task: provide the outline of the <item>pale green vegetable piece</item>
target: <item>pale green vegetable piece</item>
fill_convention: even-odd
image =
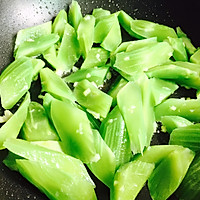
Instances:
[[[22,126],[26,118],[28,110],[28,108],[30,101],[30,95],[28,92],[24,99],[22,103],[18,109],[6,123],[2,125],[2,126],[0,129],[0,149],[5,149],[4,145],[2,144],[9,138],[15,138],[17,137]]]
[[[26,141],[21,139],[10,139],[12,138],[8,139],[4,142],[4,146],[11,152],[19,156],[31,161],[36,161],[42,164],[43,165],[48,165],[54,168],[54,169],[58,169],[62,171],[75,177],[79,176],[77,177],[84,179],[91,185],[95,187],[94,183],[90,177],[85,167],[81,161],[80,160],[63,153],[46,148],[33,143],[33,142]]]
[[[18,50],[17,48],[15,58],[20,58],[18,57],[26,56],[30,57],[37,56],[41,54],[46,50],[56,43],[59,39],[59,36],[56,34],[51,34],[47,35],[44,35],[34,39],[35,40],[30,40],[26,41],[19,45]]]
[[[53,99],[51,103],[51,118],[56,129],[61,140],[65,145],[65,147],[67,151],[71,155],[79,159],[83,162],[85,163],[89,163],[93,161],[97,161],[97,157],[92,130],[90,124],[90,123],[85,112],[81,110],[74,105],[69,100],[64,102],[59,100]]]
[[[78,103],[87,109],[88,112],[92,114],[95,118],[99,119],[101,118],[105,118],[110,110],[112,102],[112,97],[105,93],[99,89],[92,83],[85,79],[79,82],[75,85],[74,94],[76,98]]]
[[[77,1],[72,0],[72,2],[69,7],[68,17],[69,23],[70,24],[75,28],[76,31],[77,29],[79,24],[82,18],[83,17],[81,12],[81,8]]]
[[[170,27],[160,24],[145,20],[135,20],[131,21],[131,30],[138,35],[144,38],[157,37],[158,41],[162,41],[166,39],[168,37],[177,38],[177,35],[174,29]]]
[[[24,29],[20,30],[17,34],[17,36],[15,42],[15,46],[14,51],[15,53],[18,48],[19,46],[20,45],[26,41],[35,40],[37,38],[42,36],[51,34],[52,30],[52,21],[48,21],[48,22],[38,25]]]
[[[191,38],[188,38],[186,34],[182,31],[180,27],[177,27],[176,29],[178,37],[181,38],[182,38],[183,41],[185,45],[186,49],[189,54],[190,55],[194,54],[194,53],[196,50],[196,48],[192,43],[190,39]]]
[[[100,132],[104,140],[113,152],[115,156],[116,160],[116,169],[117,169],[122,165],[130,161],[132,154],[130,146],[130,142],[126,126],[123,118],[117,105],[115,107],[102,122],[100,128]]]
[[[23,125],[22,130],[20,136],[24,139],[28,141],[51,140],[59,140],[59,138],[52,124],[51,125],[48,119],[47,114],[43,106],[40,104],[36,102],[33,101],[29,104],[27,117]]]
[[[111,199],[114,200],[134,200],[152,173],[155,165],[152,163],[147,163],[139,161],[133,161],[128,163],[127,163],[120,167],[116,172],[114,181],[113,190],[111,194]]]
[[[68,20],[67,18],[67,14],[65,10],[60,10],[60,11],[56,17],[53,23],[52,28],[53,33],[58,33],[58,34],[62,40],[63,33],[64,35],[64,31],[65,25],[66,25]]]
[[[23,96],[30,88],[33,76],[34,71],[33,66],[32,59],[26,58],[27,57],[22,57],[18,59],[17,59],[10,64],[2,73],[0,77],[0,89],[1,103],[3,108],[6,109],[11,109]]]
[[[98,131],[94,129],[93,132],[95,146],[97,154],[99,154],[99,158],[100,157],[98,161],[89,163],[88,166],[90,170],[94,173],[94,175],[106,185],[107,185],[110,189],[113,183],[116,166],[116,161],[114,153],[111,150],[107,145],[103,139]]]
[[[84,58],[86,58],[88,54],[92,47],[94,40],[94,32],[95,20],[94,16],[90,15],[87,15],[83,18],[82,18],[77,29],[77,37],[79,42],[80,48],[81,53]]]
[[[106,10],[102,8],[95,8],[97,9],[93,9],[92,14],[96,19],[97,20],[95,20],[97,24],[98,22],[98,21],[102,20],[102,18],[107,16],[111,14],[112,13],[108,10]]]
[[[101,66],[105,65],[109,57],[109,52],[102,48],[97,47],[93,47],[89,52],[88,55],[81,66],[81,69],[88,68],[98,67]]]
[[[194,157],[194,152],[186,148],[185,149],[172,151],[168,156],[161,161],[161,162],[155,169],[150,177],[148,181],[148,185],[152,199],[155,200],[165,200],[174,193],[182,181]]]
[[[188,58],[184,43],[183,42],[182,38],[177,38],[167,37],[166,42],[167,40],[172,47],[174,49],[173,56],[176,61],[188,61]]]
[[[157,78],[151,78],[150,81],[152,91],[153,97],[154,95],[155,106],[161,103],[162,102],[168,97],[176,91],[179,87],[178,85],[173,82],[167,81],[168,80],[164,80]]]
[[[149,68],[169,62],[169,58],[172,56],[173,50],[171,46],[166,42],[158,42],[160,43],[150,44],[144,47],[139,48],[132,51],[126,52],[117,53],[116,56],[116,60],[114,64],[114,68],[123,72],[131,76],[131,79],[137,79],[143,71],[147,71]]]
[[[64,34],[59,48],[57,53],[57,57],[58,61],[61,65],[61,66],[56,67],[57,70],[70,71],[74,65],[78,60],[80,56],[79,43],[77,39],[77,35],[75,30],[72,26],[67,23],[66,24],[64,30]]]
[[[159,165],[163,159],[167,157],[171,152],[176,151],[183,151],[185,148],[181,146],[177,145],[152,145],[154,146],[150,146],[144,150],[143,154],[138,154],[133,157],[133,160],[141,160],[139,161],[150,163],[154,163],[156,167],[159,166]]]
[[[117,49],[117,48],[120,44],[122,41],[121,31],[119,23],[117,19],[116,19],[110,30],[106,36],[103,40],[101,44],[101,48],[102,47],[107,50],[109,51],[113,51]]]
[[[162,124],[166,129],[168,133],[170,133],[175,129],[181,127],[185,127],[189,125],[192,125],[193,123],[186,119],[182,117],[178,116],[162,116],[161,119]]]
[[[190,62],[198,64],[200,64],[200,47],[199,50],[198,48],[190,58]]]
[[[33,161],[21,159],[17,159],[16,161],[19,172],[33,184],[39,188],[40,190],[46,194],[48,198],[53,199],[59,200],[68,199],[84,200],[86,199],[91,200],[95,200],[97,199],[93,188],[87,181],[77,176],[73,176],[66,172],[53,167],[50,165],[44,165],[37,161]],[[77,193],[77,189],[78,187],[78,191]]]
[[[102,67],[89,68],[81,69],[75,72],[64,78],[65,81],[68,82],[73,83],[78,82],[82,80],[86,79],[91,82],[94,82],[98,87],[102,87],[104,83],[106,76],[109,70],[109,66],[100,66]]]
[[[173,98],[170,98],[155,107],[155,112],[156,118],[159,122],[160,121],[162,116],[169,115],[169,116],[174,115],[186,118],[187,119],[190,121],[195,122],[200,122],[200,99],[189,99],[189,100]]]
[[[68,85],[64,82],[64,80],[60,77],[53,71],[48,68],[45,68],[40,71],[40,75],[42,87],[42,91],[48,92],[50,94],[55,98],[62,100],[66,99],[70,99],[71,101],[75,101],[75,98],[71,90]]]
[[[130,141],[131,149],[132,150],[134,154],[143,152],[144,147],[147,145],[147,141],[146,128],[144,125],[144,117],[142,99],[142,92],[140,86],[135,82],[128,82],[119,92],[117,96],[117,105],[118,105],[124,119],[127,128]]]
[[[179,127],[173,130],[170,136],[169,144],[174,145],[180,145],[188,148],[194,151],[195,152],[199,152],[200,150],[200,124],[198,123],[190,125],[183,127]]]

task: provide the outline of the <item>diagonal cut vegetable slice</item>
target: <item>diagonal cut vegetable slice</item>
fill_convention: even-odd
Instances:
[[[200,122],[200,99],[192,99],[188,100],[182,99],[170,98],[168,99],[162,103],[156,106],[155,109],[156,120],[160,121],[162,116],[169,115],[174,115],[186,118],[187,119],[190,121],[195,122]]]
[[[20,173],[32,183],[36,186],[42,191],[51,199],[63,200],[64,199],[71,199],[84,200],[86,199],[91,200],[95,200],[97,199],[93,188],[92,185],[88,184],[87,181],[77,176],[73,176],[60,170],[48,165],[44,165],[39,162],[35,161],[21,159],[17,159],[16,162]],[[79,191],[77,194],[77,187]]]
[[[108,95],[100,90],[92,83],[85,79],[77,83],[74,90],[74,94],[76,98],[78,103],[87,109],[88,112],[94,115],[94,117],[99,119],[102,118],[100,117],[105,118],[110,110],[112,102],[112,97]]]
[[[169,144],[174,145],[180,145],[188,148],[196,152],[200,151],[200,124],[198,123],[196,124],[189,125],[185,127],[179,127],[173,130],[171,134],[170,135],[170,139]]]
[[[34,72],[32,60],[27,58],[23,57],[12,62],[3,72],[0,77],[0,89],[1,103],[3,108],[6,109],[11,109],[22,97],[30,88],[33,76],[33,70]]]
[[[147,163],[139,161],[132,161],[121,166],[117,171],[115,175],[113,188],[111,192],[111,199],[114,200],[134,200],[137,196],[139,192],[142,188],[147,180],[150,176],[154,169],[155,165],[152,163]]]
[[[147,145],[147,141],[146,128],[144,125],[144,117],[142,101],[142,92],[140,86],[135,82],[128,82],[119,92],[117,96],[117,105],[118,105],[124,119],[128,132],[128,133],[130,140],[131,150],[132,150],[134,154],[143,152],[144,147]]]
[[[90,126],[90,123],[87,117],[86,113],[78,108],[70,101],[69,100],[64,102],[54,99],[53,99],[51,103],[51,118],[61,140],[65,145],[67,152],[70,152],[70,156],[71,155],[81,160],[85,163],[89,163],[93,161],[97,161],[97,157],[96,150],[94,144],[94,140],[92,130]]]
[[[155,169],[151,175],[148,181],[148,187],[150,191],[151,196],[153,200],[162,200],[166,199],[173,193],[174,193],[182,181],[193,159],[195,155],[194,152],[186,148],[183,148],[185,149],[172,151],[168,156],[161,161],[161,162]]]
[[[172,55],[172,51],[173,53],[172,47],[166,42],[158,42],[154,44],[145,45],[147,46],[139,48],[138,49],[134,49],[133,51],[117,53],[116,56],[116,60],[113,67],[131,76],[133,80],[134,79],[138,79],[137,78],[143,71],[147,71],[149,68],[169,62],[169,59]]]
[[[5,149],[5,147],[3,145],[4,141],[9,138],[15,138],[17,137],[24,122],[26,118],[28,110],[28,108],[30,101],[30,95],[31,94],[27,93],[22,103],[18,109],[12,116],[0,129],[0,149]]]
[[[174,29],[170,27],[160,24],[145,20],[135,20],[131,21],[131,30],[138,35],[145,38],[156,37],[157,37],[158,41],[162,41],[168,37],[177,38],[177,35]]]
[[[94,129],[93,130],[94,142],[96,150],[96,151],[99,155],[99,157],[100,157],[98,161],[89,163],[88,166],[89,168],[96,177],[98,178],[106,185],[107,185],[110,189],[113,183],[116,166],[116,161],[114,153],[111,150],[105,142],[98,131]]]
[[[24,140],[18,139],[8,139],[4,142],[4,146],[11,152],[19,156],[29,160],[32,161],[36,161],[40,163],[42,164],[40,165],[48,165],[56,169],[60,170],[72,175],[77,176],[85,180],[94,187],[96,187],[95,186],[86,169],[82,162],[80,160],[60,152],[52,150]]]
[[[132,156],[131,148],[130,147],[130,142],[128,134],[123,117],[122,116],[118,107],[119,106],[115,106],[115,107],[102,122],[100,128],[100,132],[104,140],[113,152],[115,156],[116,160],[116,167],[117,169],[122,165],[127,162],[129,162]]]

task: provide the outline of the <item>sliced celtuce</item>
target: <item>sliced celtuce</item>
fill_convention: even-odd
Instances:
[[[94,140],[92,130],[90,126],[90,123],[87,117],[86,113],[78,108],[70,101],[69,100],[64,102],[54,99],[53,99],[51,103],[51,118],[56,129],[61,140],[65,145],[67,152],[70,152],[70,156],[71,155],[81,160],[85,163],[89,163],[93,161],[97,161],[98,159],[96,154],[96,150],[94,144]]]
[[[152,173],[155,165],[152,163],[147,163],[139,161],[133,161],[128,163],[127,163],[120,167],[117,171],[115,175],[113,187],[113,189],[111,193],[111,199],[114,200],[134,200],[137,196],[139,192],[142,188]]]
[[[87,80],[82,80],[75,85],[74,94],[76,98],[78,103],[87,109],[88,112],[94,115],[94,117],[99,119],[101,118],[105,118],[110,110],[110,109],[112,102],[112,97],[108,95],[100,90],[92,83]]]
[[[179,38],[167,37],[166,41],[169,42],[169,43],[172,47],[174,49],[173,56],[176,61],[188,61],[188,58],[184,43],[183,42],[182,38]]]
[[[60,10],[60,11],[57,15],[52,25],[52,29],[53,33],[57,33],[60,37],[61,40],[62,38],[64,33],[65,25],[66,25],[68,20],[66,11],[64,10]]]
[[[27,116],[22,128],[22,130],[20,136],[24,139],[28,141],[51,140],[59,140],[59,138],[54,128],[50,123],[47,116],[46,112],[43,106],[40,104],[36,102],[33,101],[29,104]]]
[[[113,152],[115,156],[116,160],[116,167],[117,169],[122,165],[125,163],[130,161],[132,154],[130,146],[130,142],[126,126],[123,118],[117,105],[108,115],[102,122],[100,128],[100,132],[104,140]]]
[[[32,59],[26,58],[27,57],[22,57],[18,59],[17,59],[10,64],[3,72],[0,77],[0,89],[1,103],[3,108],[6,109],[11,109],[22,97],[30,88],[33,76],[33,66]]]
[[[128,82],[119,92],[117,96],[117,105],[118,105],[124,119],[127,129],[130,141],[131,149],[132,150],[134,154],[143,152],[144,147],[147,145],[147,141],[146,128],[144,125],[144,117],[142,99],[142,92],[140,87],[137,83],[133,82]]]
[[[169,97],[172,94],[179,88],[178,85],[173,82],[167,81],[168,80],[164,80],[157,78],[151,78],[150,81],[152,94],[154,98],[155,104],[155,106],[159,104]]]
[[[4,146],[11,152],[21,157],[31,161],[36,161],[40,163],[42,165],[48,165],[54,168],[54,169],[58,169],[72,175],[77,176],[82,179],[84,179],[90,184],[94,187],[95,186],[86,169],[82,162],[80,160],[63,153],[46,148],[38,145],[31,142],[19,139],[10,139],[12,138],[8,139],[4,142]]]
[[[56,58],[59,65],[56,68],[58,72],[58,70],[65,71],[70,71],[78,60],[80,56],[80,50],[79,43],[77,39],[77,35],[75,30],[70,24],[66,23],[64,30],[63,37],[59,48],[57,53],[57,57]],[[69,50],[70,47],[70,52]]]
[[[182,86],[184,86],[188,88],[191,88],[200,89],[200,80],[199,75],[200,69],[200,65],[188,62],[176,61],[177,62],[173,62],[166,64],[154,67],[149,69],[146,73],[149,78],[155,77],[158,78],[172,81]]]
[[[90,15],[87,15],[81,19],[79,25],[77,29],[77,37],[79,42],[81,54],[84,58],[86,58],[88,54],[92,47],[94,40],[94,32],[95,20],[94,16]],[[91,31],[88,31],[89,30]]]
[[[73,83],[81,81],[86,79],[91,82],[94,82],[98,87],[102,87],[104,84],[105,79],[109,69],[109,66],[100,66],[102,67],[91,68],[81,69],[71,74],[64,78],[65,82]]]
[[[90,68],[96,67],[103,66],[105,65],[109,57],[109,52],[102,48],[98,47],[94,47],[89,51],[88,55],[81,66],[81,69]]]
[[[160,24],[145,20],[135,20],[131,21],[131,30],[138,35],[144,38],[157,37],[158,41],[162,41],[166,39],[168,37],[177,38],[177,35],[174,29],[170,27]]]
[[[48,68],[43,68],[45,69],[40,70],[40,77],[41,81],[42,89],[43,92],[47,92],[53,96],[53,97],[61,100],[68,99],[72,101],[75,101],[75,98],[71,90],[68,85],[64,82],[64,80],[60,77],[53,71]]]
[[[46,50],[52,46],[59,40],[59,36],[56,34],[52,34],[54,33],[47,35],[45,35],[41,36],[32,40],[30,40],[26,41],[19,45],[18,50],[17,48],[15,57],[16,59],[20,57],[25,56],[31,57],[40,55],[41,54]]]
[[[178,187],[182,181],[194,157],[194,152],[186,148],[184,148],[184,149],[172,151],[168,156],[164,158],[161,162],[155,169],[148,180],[148,186],[150,193],[151,196],[153,200],[165,200],[173,194]]]
[[[195,200],[200,199],[200,186],[199,188],[200,182],[200,153],[197,153],[195,157],[189,168],[187,173],[178,189],[175,193],[178,198],[185,200],[191,199],[189,200]]]
[[[200,125],[198,122],[197,124],[189,125],[185,127],[181,127],[174,129],[170,135],[170,139],[169,144],[174,145],[180,145],[188,148],[196,152],[200,151]]]
[[[37,161],[26,160],[22,159],[17,159],[16,161],[19,172],[32,183],[47,195],[48,198],[53,199],[61,200],[66,199],[71,199],[84,200],[86,199],[91,200],[95,200],[97,199],[93,188],[92,185],[88,184],[87,180],[85,180],[77,176],[73,175],[73,176],[63,171],[48,165],[44,165]],[[78,191],[77,193],[77,189],[78,187]]]
[[[94,162],[89,163],[88,166],[94,175],[99,178],[102,182],[110,188],[111,188],[114,178],[114,176],[116,168],[116,162],[114,153],[113,153],[109,147],[105,142],[98,131],[94,129],[93,128],[93,133],[95,146],[97,154],[99,154],[99,160]]]
[[[77,29],[79,24],[82,18],[81,8],[77,1],[75,1],[73,0],[69,7],[68,17],[69,23],[70,24],[75,28],[76,31]]]
[[[186,118],[187,119],[190,121],[195,122],[199,122],[200,120],[200,99],[189,99],[189,100],[173,98],[170,98],[155,107],[155,112],[156,118],[159,122],[160,121],[162,116],[169,115],[169,116],[174,115]]]
[[[14,53],[15,55],[17,48],[18,50],[19,45],[23,44],[26,41],[30,41],[42,36],[51,34],[52,30],[52,21],[48,21],[48,22],[38,25],[24,29],[20,30],[17,34],[17,35],[15,42]]]
[[[0,149],[5,149],[5,146],[3,145],[4,141],[5,141],[9,138],[17,138],[17,137],[24,122],[26,118],[28,110],[28,108],[30,101],[30,95],[31,94],[27,93],[22,103],[18,109],[10,118],[5,124],[4,123],[0,129]]]
[[[181,38],[182,38],[183,41],[187,51],[189,54],[190,55],[194,54],[194,53],[196,50],[195,46],[193,45],[190,39],[191,38],[187,38],[189,37],[184,33],[180,27],[177,27],[176,29],[178,37]]]
[[[181,127],[185,127],[189,125],[192,125],[193,123],[186,119],[182,117],[178,116],[162,116],[161,119],[162,124],[166,129],[167,132],[170,133],[175,129]]]
[[[169,62],[169,59],[172,55],[172,51],[173,53],[172,47],[166,42],[158,42],[154,44],[150,44],[144,47],[139,48],[132,51],[126,52],[117,53],[116,55],[116,59],[114,64],[114,68],[127,74],[131,76],[131,79],[137,79],[140,74],[144,71],[147,71],[149,68]]]

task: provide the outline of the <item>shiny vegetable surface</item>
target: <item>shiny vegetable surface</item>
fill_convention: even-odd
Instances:
[[[167,199],[174,195],[189,171],[193,159],[199,155],[199,90],[200,86],[199,77],[198,48],[194,47],[191,40],[179,27],[175,28],[159,23],[142,19],[134,19],[123,10],[114,11],[98,8],[89,13],[84,13],[79,2],[72,1],[68,10],[62,9],[51,21],[20,30],[16,36],[14,51],[14,60],[2,73],[0,77],[0,93],[2,108],[5,114],[2,118],[1,137],[2,149],[7,149],[8,155],[4,160],[4,164],[12,170],[17,171],[50,199],[99,199],[98,189],[100,183],[108,191],[107,198],[119,200],[124,199],[137,199],[145,183],[152,200]],[[154,145],[154,137],[169,137],[169,142],[161,143]],[[186,93],[183,99],[177,94],[181,88],[194,93],[192,97]],[[194,169],[196,174],[199,170]]]

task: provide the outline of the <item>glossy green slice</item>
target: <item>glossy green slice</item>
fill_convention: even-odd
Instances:
[[[18,135],[26,118],[28,112],[28,108],[30,101],[30,95],[31,94],[27,93],[23,101],[18,109],[6,123],[2,125],[2,126],[0,129],[0,149],[5,149],[4,144],[3,146],[4,141],[5,141],[9,138],[17,138]]]
[[[144,125],[144,117],[142,99],[142,94],[141,87],[135,82],[128,82],[119,92],[117,96],[117,105],[118,105],[124,119],[127,129],[130,141],[131,149],[132,150],[134,154],[143,152],[144,147],[147,145],[147,141],[146,128]]]
[[[185,149],[172,151],[168,156],[161,161],[161,162],[155,169],[151,175],[148,181],[148,186],[150,193],[151,196],[153,200],[165,200],[173,194],[178,187],[182,181],[194,157],[194,152],[186,148]]]
[[[117,169],[122,165],[127,162],[129,162],[132,156],[132,154],[130,146],[130,141],[125,123],[123,118],[118,107],[119,106],[115,106],[111,112],[108,115],[102,122],[100,128],[100,132],[104,140],[113,152],[115,156],[116,160],[116,167]]]
[[[169,144],[176,145],[180,145],[188,148],[196,152],[200,151],[200,124],[198,123],[190,125],[189,125],[185,127],[179,127],[173,130],[171,134],[170,135],[170,139]]]
[[[43,92],[47,92],[53,96],[53,97],[61,100],[68,99],[72,101],[75,101],[75,98],[71,90],[67,84],[66,84],[62,78],[58,76],[55,72],[48,68],[45,68],[40,71],[40,77],[41,81],[42,89]]]
[[[37,141],[44,140],[42,141],[49,140],[59,140],[59,138],[54,128],[50,123],[47,116],[46,112],[44,108],[41,104],[32,101],[30,104],[29,104],[27,117],[23,125],[21,134],[20,135],[22,138],[28,141]]]
[[[200,100],[198,99],[189,99],[189,100],[173,98],[170,98],[155,107],[155,112],[156,118],[159,122],[160,121],[162,116],[166,116],[167,115],[169,116],[174,115],[186,118],[187,119],[190,121],[195,122],[199,122],[200,120]]]
[[[98,161],[92,162],[88,164],[89,169],[91,170],[94,175],[106,185],[107,185],[110,189],[113,183],[116,166],[116,161],[114,153],[113,153],[109,147],[105,142],[98,131],[94,129],[93,131],[94,139],[95,146],[97,154],[99,154],[99,158],[100,157]]]
[[[166,129],[167,132],[170,133],[175,129],[181,127],[185,127],[189,125],[192,125],[193,123],[186,119],[182,117],[178,116],[162,116],[161,119],[162,124]]]
[[[69,101],[62,102],[62,101],[57,100],[53,99],[51,103],[51,118],[56,129],[61,140],[65,145],[67,152],[70,152],[70,156],[71,155],[81,160],[85,163],[89,163],[97,160],[96,151],[94,144],[94,140],[92,130],[90,126],[90,123],[85,112],[76,107],[76,106]]]
[[[0,77],[0,89],[1,103],[3,108],[6,109],[11,109],[23,96],[30,88],[33,76],[33,70],[34,72],[32,60],[25,57],[24,57],[17,59],[10,64],[3,72]]]
[[[40,162],[21,159],[17,159],[16,161],[19,172],[26,178],[43,192],[47,195],[48,198],[58,200],[71,199],[84,200],[86,199],[91,200],[95,200],[97,199],[93,188],[92,185],[88,184],[87,180],[85,180],[77,176],[73,175],[73,176],[63,171],[48,165],[41,164]],[[77,189],[78,187],[78,191],[77,193]]]
[[[112,102],[112,97],[105,93],[99,89],[92,83],[85,79],[79,82],[75,85],[74,94],[76,98],[78,103],[87,109],[88,112],[92,114],[95,118],[99,119],[101,118],[105,118],[110,110]]]
[[[139,161],[133,161],[128,163],[127,163],[120,167],[117,171],[115,175],[114,181],[113,190],[111,194],[111,199],[114,200],[134,200],[152,173],[154,169],[155,165],[152,163],[147,163]]]

